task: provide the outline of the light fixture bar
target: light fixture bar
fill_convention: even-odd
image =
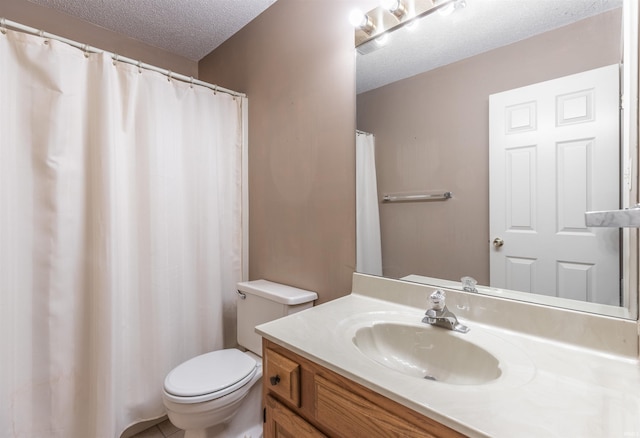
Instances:
[[[380,36],[385,33],[390,33],[399,29],[407,24],[437,11],[450,5],[453,5],[462,0],[386,0],[382,6],[373,9],[364,15],[372,21],[373,28],[370,32],[366,32],[362,27],[356,27],[355,34],[355,46],[356,48]],[[398,12],[402,8],[402,13]]]

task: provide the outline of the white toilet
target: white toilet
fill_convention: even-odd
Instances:
[[[215,437],[236,438],[262,438],[261,384],[262,376],[262,338],[254,332],[255,326],[311,307],[317,298],[317,293],[263,280],[238,283],[237,320],[237,343],[248,352],[237,348],[214,351],[195,357],[177,366],[165,377],[163,399],[170,421],[177,427],[185,430],[185,438],[211,438]]]

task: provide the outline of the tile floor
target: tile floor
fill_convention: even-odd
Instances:
[[[183,438],[185,433],[183,430],[179,429],[172,424],[168,419],[160,423],[135,435],[130,438]]]

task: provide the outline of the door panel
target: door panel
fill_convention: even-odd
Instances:
[[[490,286],[620,306],[619,229],[586,228],[584,211],[620,209],[619,82],[619,66],[613,65],[497,94],[490,96],[490,241],[500,237],[504,242],[503,246],[490,245]]]

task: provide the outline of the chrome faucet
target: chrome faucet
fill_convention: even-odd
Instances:
[[[457,317],[446,307],[445,300],[445,293],[441,290],[437,290],[429,296],[430,308],[425,312],[425,316],[422,320],[422,322],[428,324],[463,333],[467,333],[470,329],[458,322]]]
[[[465,276],[461,278],[462,287],[464,291],[476,293],[479,291],[476,289],[477,281],[473,277],[467,276]]]

